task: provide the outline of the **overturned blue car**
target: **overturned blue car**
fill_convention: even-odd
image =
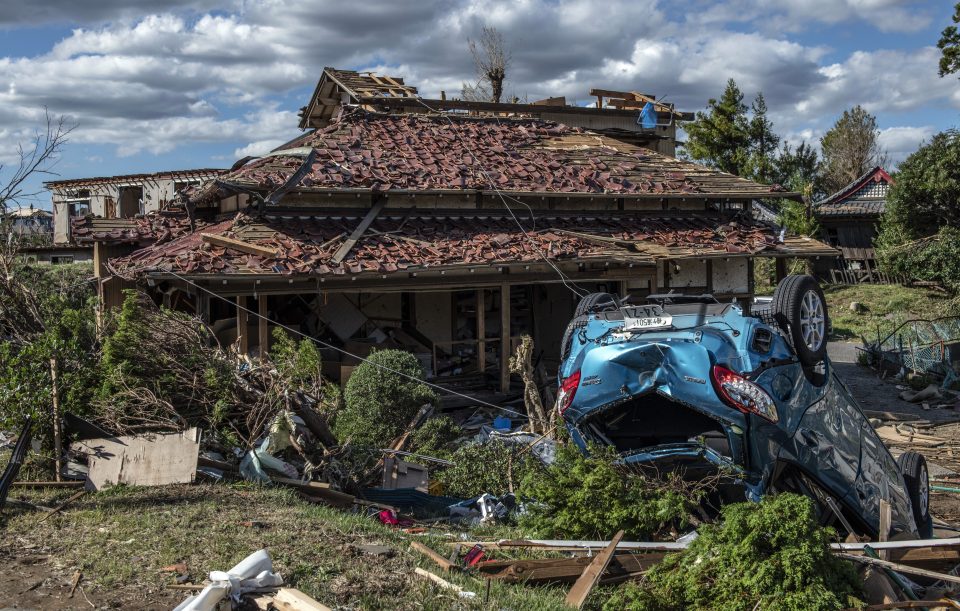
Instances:
[[[691,479],[719,473],[727,481],[723,501],[751,499],[783,491],[805,494],[816,502],[823,523],[844,532],[879,536],[881,498],[892,505],[891,535],[932,536],[927,465],[922,455],[907,451],[895,461],[833,369],[826,352],[829,323],[824,295],[813,276],[791,275],[781,280],[771,301],[754,307],[748,315],[735,303],[720,303],[709,295],[652,295],[639,305],[606,293],[593,293],[582,300],[563,340],[557,406],[574,442],[585,452],[595,443],[615,447],[623,462],[676,471]]]

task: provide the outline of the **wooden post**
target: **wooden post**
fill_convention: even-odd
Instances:
[[[477,351],[477,366],[480,373],[484,372],[486,368],[485,335],[485,293],[483,288],[476,291],[476,325]]]
[[[258,296],[258,334],[261,359],[267,354],[269,338],[267,317],[268,313],[268,296],[263,293]]]
[[[246,296],[239,296],[236,298],[237,310],[237,336],[239,344],[238,348],[241,355],[246,355],[249,351],[249,316],[246,310],[247,306],[247,300]]]
[[[509,392],[510,382],[509,360],[510,354],[510,285],[504,284],[501,287],[501,301],[500,305],[501,315],[501,323],[500,378],[500,386],[501,392]]]
[[[54,446],[55,476],[55,481],[61,482],[61,471],[62,445],[60,419],[59,392],[58,391],[58,362],[56,357],[50,358],[50,367],[52,387],[52,399]]]
[[[888,541],[892,520],[892,506],[886,499],[880,499],[879,506],[880,510],[879,521],[879,531],[878,542],[884,542]],[[880,550],[879,555],[882,560],[890,560],[890,550]]]
[[[785,258],[781,257],[777,257],[775,260],[775,264],[776,278],[777,283],[787,276],[787,263]]]

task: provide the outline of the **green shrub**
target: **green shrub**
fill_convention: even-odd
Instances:
[[[546,538],[607,539],[622,528],[628,538],[647,539],[667,525],[685,525],[691,504],[698,495],[677,479],[659,480],[644,475],[639,471],[615,463],[616,453],[607,448],[591,448],[591,456],[584,456],[571,442],[558,447],[555,462],[544,470],[528,475],[521,488],[521,498],[527,505],[527,512],[521,516],[520,524],[534,536]]]
[[[938,283],[954,294],[960,292],[960,229],[945,225],[934,235],[928,238],[903,244],[890,244],[889,241],[881,242],[881,247],[878,251],[879,262],[885,272],[897,276],[904,276],[913,280],[930,281]]]
[[[421,406],[435,402],[436,397],[429,387],[422,382],[423,372],[420,363],[413,354],[399,350],[384,350],[374,352],[354,370],[347,383],[344,392],[345,406],[336,416],[334,428],[339,439],[344,443],[348,438],[355,444],[383,447],[404,431]]]
[[[859,602],[854,598],[860,594],[860,583],[851,564],[832,555],[828,547],[834,532],[818,527],[812,502],[807,498],[789,493],[766,498],[760,503],[739,503],[726,506],[722,511],[723,523],[701,526],[698,536],[685,551],[669,556],[649,572],[641,585],[632,585],[618,591],[604,606],[606,611],[686,609],[733,611],[760,609],[772,609],[788,611],[831,610],[848,607]]]
[[[463,431],[449,416],[441,415],[430,418],[411,435],[411,451],[415,453],[433,457],[447,459],[451,457],[455,448],[453,446],[455,441],[464,435]]]
[[[308,339],[296,341],[282,328],[278,327],[273,330],[274,341],[268,356],[275,366],[280,377],[293,387],[289,390],[311,389],[320,387],[322,383],[321,364],[321,356],[314,342]]]
[[[446,494],[468,498],[487,493],[499,496],[510,492],[511,482],[517,487],[530,474],[538,470],[535,460],[531,457],[529,452],[520,455],[523,446],[509,445],[497,440],[492,440],[485,443],[466,445],[456,450],[449,459],[455,464],[435,474],[435,478],[443,484]]]

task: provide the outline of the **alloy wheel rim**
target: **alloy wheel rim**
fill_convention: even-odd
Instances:
[[[811,350],[815,351],[819,349],[823,342],[825,334],[825,319],[823,302],[815,291],[809,290],[803,296],[800,306],[800,328],[804,344]]]

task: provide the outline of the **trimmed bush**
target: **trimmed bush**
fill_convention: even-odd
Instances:
[[[374,352],[355,369],[346,385],[344,393],[345,406],[336,416],[334,428],[340,442],[346,442],[348,438],[355,444],[383,447],[403,432],[422,405],[436,401],[436,396],[430,388],[423,383],[423,371],[420,363],[413,354],[404,351],[391,349]]]

